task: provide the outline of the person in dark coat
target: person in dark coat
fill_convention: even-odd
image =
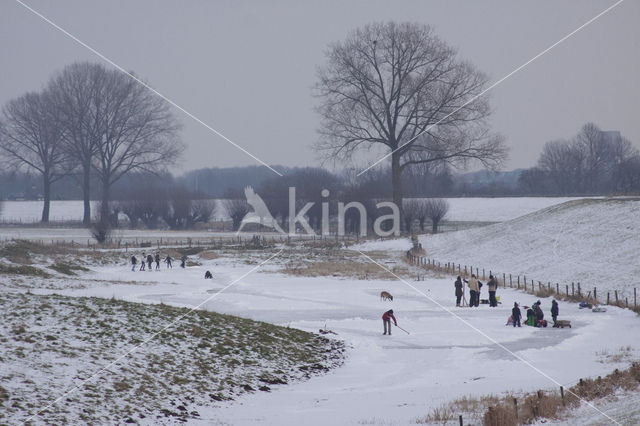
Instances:
[[[463,285],[462,280],[460,276],[458,276],[455,282],[454,286],[455,286],[456,306],[459,307],[461,302],[461,299],[463,295]]]
[[[552,302],[551,313],[554,324],[556,323],[559,312],[559,309],[557,301],[554,299]]]
[[[518,327],[521,327],[521,312],[517,303],[518,302],[514,302],[514,306],[512,309],[513,326],[516,327],[516,323]]]
[[[135,271],[136,265],[137,263],[137,259],[134,254],[131,258],[132,270],[133,271]]]
[[[172,261],[173,259],[169,256],[171,255],[167,255],[165,259],[164,260],[165,263],[167,263],[167,268],[172,268]]]
[[[181,262],[180,267],[185,268],[186,266],[187,256],[185,255],[183,255],[181,259]]]
[[[383,335],[387,335],[387,334],[391,335],[391,319],[393,319],[395,325],[397,326],[397,322],[396,319],[393,314],[393,310],[390,310],[386,312],[382,315],[384,331]]]
[[[160,269],[160,265],[161,259],[159,253],[156,253],[155,258],[155,260],[156,268],[154,269],[158,270]]]
[[[148,256],[147,254],[147,258],[148,270],[151,271],[152,271],[152,266],[154,259],[152,255],[150,253]]]
[[[208,269],[205,273],[205,274],[204,278],[207,279],[212,279],[212,275],[210,271]]]
[[[542,321],[544,319],[544,315],[542,310],[540,306],[541,302],[538,300],[533,306],[532,308],[534,313],[534,319],[538,322]]]
[[[490,306],[491,307],[497,307],[498,303],[495,295],[496,295],[496,291],[498,286],[498,282],[497,281],[493,275],[490,275],[490,279],[488,283],[489,298]]]

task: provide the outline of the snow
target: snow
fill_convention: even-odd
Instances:
[[[260,272],[248,275],[203,306],[207,309],[315,332],[326,325],[350,346],[345,365],[322,376],[276,388],[271,392],[244,396],[232,403],[197,408],[203,420],[194,423],[210,424],[217,422],[239,425],[269,424],[294,425],[359,424],[373,421],[377,424],[407,424],[455,397],[555,388],[561,384],[568,387],[587,375],[604,375],[616,368],[625,368],[625,363],[602,363],[598,353],[616,351],[622,346],[630,346],[635,355],[640,349],[640,322],[633,312],[612,307],[604,314],[578,309],[575,304],[560,302],[560,318],[572,320],[572,329],[545,329],[504,327],[513,303],[531,304],[536,298],[514,290],[498,290],[502,303],[498,308],[454,308],[453,278],[427,277],[426,281],[410,281],[412,285],[443,306],[446,310],[400,281],[363,280],[335,277],[294,277],[278,273],[277,257]],[[212,260],[200,259],[202,265],[189,268],[146,272],[131,272],[125,254],[120,265],[99,267],[79,278],[88,284],[83,289],[71,288],[56,292],[68,295],[89,295],[149,303],[160,302],[182,306],[196,306],[251,269],[254,265],[244,262],[250,257],[245,253],[240,256],[225,256]],[[392,307],[396,313],[399,325],[409,331],[409,335],[394,327],[392,336],[382,336],[381,314]],[[495,344],[500,343],[553,379],[549,379]],[[385,289],[394,295],[394,302],[380,302],[379,292]],[[488,335],[490,340],[463,323],[461,318]],[[550,299],[541,299],[545,314],[549,315]],[[213,271],[214,280],[203,280],[205,270]],[[115,284],[100,284],[90,280],[97,279]]]
[[[446,198],[451,208],[445,220],[452,221],[464,221],[497,222],[509,220],[540,209],[575,199],[564,197],[527,197],[513,198],[504,197],[500,198]],[[42,201],[3,201],[3,207],[0,211],[0,222],[11,222],[34,223],[40,221],[42,209]],[[50,220],[55,221],[82,221],[83,207],[83,202],[79,200],[64,201],[60,200],[53,200],[50,207]],[[226,212],[220,200],[216,200],[215,220],[228,219]],[[91,206],[95,211],[95,201]]]
[[[582,200],[551,207],[517,219],[499,224],[463,231],[443,234],[422,236],[420,240],[429,257],[441,262],[453,262],[508,274],[525,276],[536,281],[559,283],[562,289],[568,284],[580,282],[584,293],[597,287],[599,299],[606,298],[606,292],[617,290],[620,298],[629,297],[633,302],[633,287],[639,287],[640,265],[637,258],[640,250],[640,200]]]
[[[640,248],[640,201],[636,199],[586,199],[572,201],[551,207],[502,223],[454,232],[420,236],[419,240],[426,252],[426,257],[444,264],[448,262],[482,269],[512,276],[544,283],[559,284],[564,291],[567,285],[581,283],[581,289],[585,294],[597,287],[598,299],[606,301],[606,293],[610,292],[612,301],[616,289],[620,299],[628,298],[629,303],[633,303],[633,288],[640,288],[640,263],[638,259]],[[403,252],[412,247],[408,237],[367,242],[354,247],[363,250],[383,250]]]

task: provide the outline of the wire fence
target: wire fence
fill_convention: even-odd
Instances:
[[[605,303],[598,296],[605,296],[595,287],[585,288],[580,282],[562,283],[557,283],[537,281],[530,277],[494,271],[490,269],[471,266],[453,262],[442,262],[429,258],[413,254],[410,249],[407,253],[407,259],[409,263],[426,269],[454,275],[459,275],[465,278],[474,273],[478,279],[484,280],[492,274],[500,286],[520,290],[539,297],[548,297],[553,296],[557,298],[577,302],[585,302],[592,305]],[[633,287],[633,296],[627,295],[624,291],[612,290],[606,290],[606,304],[630,309],[640,314],[637,302],[637,288]]]

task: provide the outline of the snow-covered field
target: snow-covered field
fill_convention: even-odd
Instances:
[[[570,319],[574,327],[570,329],[541,329],[504,327],[513,303],[532,304],[534,297],[512,290],[500,290],[502,304],[497,308],[454,308],[453,279],[432,277],[422,281],[409,281],[419,292],[399,280],[358,280],[341,277],[293,277],[279,273],[278,257],[257,272],[246,276],[202,307],[207,309],[315,332],[325,327],[336,332],[351,348],[344,366],[325,375],[279,388],[271,392],[244,396],[232,403],[222,403],[215,407],[198,407],[202,424],[276,424],[280,425],[373,424],[408,424],[451,399],[468,395],[528,391],[571,386],[581,377],[606,374],[615,368],[625,368],[627,358],[613,362],[604,354],[614,354],[629,345],[634,358],[640,353],[640,322],[634,313],[614,307],[602,314],[579,310],[575,304],[560,302],[560,318]],[[182,306],[196,306],[239,278],[254,266],[243,262],[248,256],[226,256],[212,260],[200,259],[201,265],[189,268],[146,272],[131,272],[124,254],[120,265],[103,266],[70,281],[86,283],[87,287],[55,291],[66,295],[110,297],[139,302],[160,302]],[[394,328],[392,336],[382,336],[381,313],[390,308],[394,309],[400,325],[410,333]],[[394,302],[380,302],[379,292],[385,289],[394,295]],[[542,299],[542,308],[549,316],[550,300]],[[213,271],[214,280],[203,280],[204,270]],[[394,260],[383,263],[390,268],[394,266]]]
[[[640,263],[637,258],[640,251],[640,200],[606,200],[578,200],[550,207],[513,220],[484,227],[454,232],[421,236],[420,240],[429,258],[445,263],[452,262],[524,277],[545,283],[559,283],[562,290],[568,284],[580,282],[582,290],[586,293],[597,287],[599,300],[606,299],[606,292],[610,290],[613,301],[613,291],[617,290],[622,301],[626,296],[633,304],[633,288],[640,288]],[[408,239],[370,242],[358,247],[367,249],[405,251],[412,246]]]
[[[1,279],[0,284],[15,289],[29,287],[33,293],[56,293],[72,296],[94,296],[146,303],[159,303],[190,307],[205,302],[202,308],[313,332],[325,327],[336,332],[349,348],[345,365],[325,375],[238,398],[234,403],[222,402],[197,408],[201,420],[189,420],[201,424],[263,424],[296,425],[357,424],[410,425],[440,406],[460,397],[511,394],[572,386],[582,377],[603,376],[640,358],[640,320],[634,312],[610,306],[603,314],[580,309],[573,303],[560,301],[560,319],[572,320],[573,329],[504,327],[514,302],[529,306],[537,298],[512,289],[499,289],[502,304],[497,308],[454,308],[453,278],[428,274],[421,282],[402,263],[402,254],[411,246],[408,238],[364,243],[350,250],[379,251],[375,256],[386,268],[397,268],[403,279],[383,280],[369,273],[367,280],[342,272],[321,277],[294,276],[281,272],[293,259],[310,264],[329,261],[300,246],[283,246],[285,251],[255,272],[242,277],[274,251],[223,251],[212,257],[195,258],[196,266],[149,272],[131,272],[127,252],[114,265],[112,252],[105,263],[97,262],[75,277]],[[429,257],[521,275],[545,282],[582,282],[584,291],[597,284],[600,295],[607,289],[634,288],[640,271],[636,253],[640,253],[640,200],[576,200],[491,226],[420,238]],[[636,393],[627,392],[596,404],[624,425],[640,424]],[[561,424],[610,424],[604,416],[584,404]],[[382,336],[381,314],[393,307],[400,324],[410,335],[395,327],[393,336]],[[383,289],[394,294],[393,302],[382,302],[378,296]],[[551,300],[542,298],[542,308],[548,318]],[[205,270],[213,271],[214,280],[203,280]],[[481,424],[479,418],[465,418],[465,424]]]
[[[447,198],[451,208],[446,219],[452,221],[497,222],[512,219],[537,210],[574,199],[564,197],[522,197],[518,198]],[[40,220],[42,208],[42,201],[3,201],[3,208],[0,212],[0,222],[13,222],[34,223]],[[72,201],[51,201],[51,221],[78,221],[82,220],[83,202],[78,200]],[[227,214],[218,199],[216,214],[216,219],[226,218]]]

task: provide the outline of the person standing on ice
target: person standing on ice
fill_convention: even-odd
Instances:
[[[144,272],[146,264],[145,262],[146,258],[146,254],[143,252],[142,254],[140,268],[139,270]]]
[[[161,259],[159,253],[156,253],[155,258],[156,270],[160,270],[160,265]]]
[[[479,305],[479,283],[475,275],[473,274],[472,273],[471,278],[468,282],[467,281],[470,292],[470,299],[469,306],[472,307],[478,307]]]
[[[498,286],[498,283],[496,279],[493,275],[488,276],[490,279],[488,283],[489,299],[490,303],[490,307],[497,307],[496,291]]]
[[[518,302],[514,302],[514,306],[512,309],[513,326],[516,327],[516,323],[518,327],[521,327],[521,312],[517,303]]]
[[[135,270],[137,262],[137,257],[136,259],[135,255],[132,255],[131,260],[132,267],[132,271],[136,272],[135,271]]]
[[[397,326],[397,322],[396,319],[393,314],[393,310],[391,309],[382,315],[384,331],[383,335],[391,335],[391,319],[393,319],[395,325]]]
[[[456,307],[459,307],[461,302],[461,297],[462,299],[464,289],[461,277],[459,275],[454,283],[455,289],[456,303]]]
[[[151,273],[152,270],[152,265],[154,260],[152,254],[148,254],[150,255],[147,255],[147,259],[148,269]]]
[[[167,268],[170,269],[172,269],[172,261],[173,259],[169,256],[171,255],[167,255],[165,259],[164,260],[167,264]]]
[[[557,322],[557,318],[559,313],[559,309],[557,301],[554,298],[552,301],[551,313],[554,324]]]

